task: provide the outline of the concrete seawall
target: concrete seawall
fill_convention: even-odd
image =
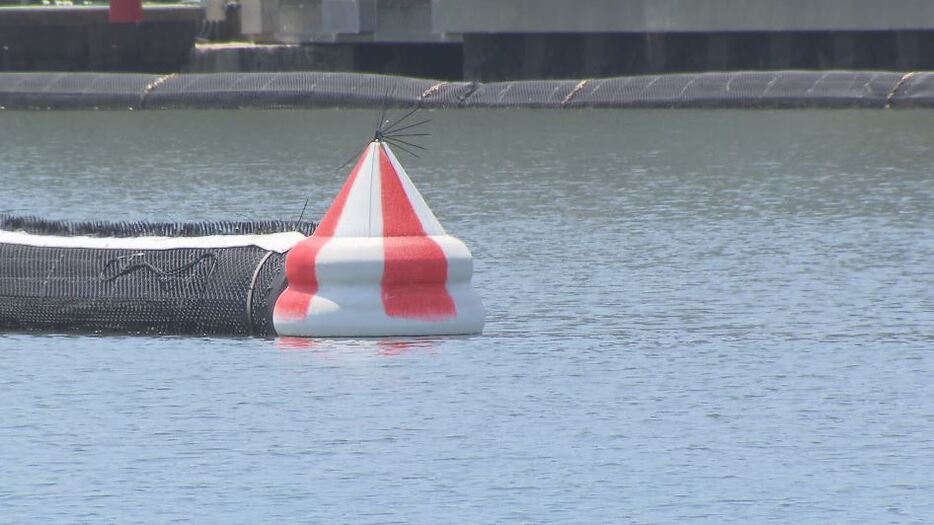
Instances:
[[[731,71],[834,70],[859,71],[934,71],[934,2],[928,0],[518,0],[243,0],[210,17],[201,5],[145,5],[142,24],[108,24],[105,6],[38,6],[0,7],[0,71],[101,71],[151,73],[193,72],[339,71],[435,78],[452,81],[499,82],[520,80],[601,78],[622,76]],[[197,37],[244,42],[194,44]]]
[[[201,109],[270,108],[378,108],[384,105],[395,107],[456,108],[808,108],[835,107],[886,108],[934,107],[934,72],[830,71],[774,71],[651,75],[574,80],[541,80],[485,83],[454,82],[368,74],[304,72],[189,74],[160,75],[101,73],[0,73],[0,109]]]
[[[107,6],[30,6],[25,7],[0,7],[0,71],[85,71],[166,72],[179,70],[187,61],[203,17],[203,10],[196,6],[146,6],[145,21],[139,24],[109,24]]]

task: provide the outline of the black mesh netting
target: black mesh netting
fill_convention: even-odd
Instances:
[[[481,85],[473,82],[443,82],[433,85],[422,97],[417,104],[421,107],[428,108],[454,108],[463,107],[465,100]]]
[[[472,88],[470,83],[448,83],[430,80],[370,74],[306,72],[281,72],[277,73],[232,73],[179,75],[168,78],[149,94],[145,104],[147,108],[189,108],[292,107],[379,107],[385,104],[392,106],[456,107]]]
[[[273,335],[272,308],[284,285],[284,255],[253,246],[226,248],[184,248],[160,250],[142,250],[45,247],[0,243],[0,329],[13,330],[108,332],[154,334],[243,335]],[[119,224],[99,224],[96,230],[90,229],[91,223],[62,223],[26,218],[22,232],[125,237],[131,234],[158,235],[168,232],[192,235],[212,235],[228,233],[270,233],[286,230],[287,222],[247,223],[223,223],[179,224],[173,228],[164,224],[130,223],[124,227]],[[308,234],[315,227],[312,223],[302,223],[298,229]],[[4,229],[16,222],[16,218],[5,217]]]
[[[541,81],[531,81],[499,82],[480,85],[464,102],[463,107],[536,107],[540,108],[561,107],[572,94],[581,82],[576,80],[546,80]]]
[[[80,73],[2,73],[0,77],[0,106],[9,109],[91,109],[95,108],[108,109],[138,109],[148,87],[160,77],[156,75],[137,74]]]
[[[896,107],[934,107],[934,73],[928,72],[920,72],[914,73],[906,74],[892,98],[892,105]]]
[[[776,72],[748,72],[677,74],[597,79],[590,81],[565,104],[570,107],[883,107],[902,75],[898,73],[831,71],[827,72],[809,71],[780,71]]]
[[[668,74],[577,80],[542,80],[487,83],[453,82],[359,73],[293,72],[182,74],[163,76],[136,74],[68,73],[0,73],[0,107],[15,109],[42,108],[96,108],[115,109],[331,107],[379,108],[383,106],[395,107],[454,108],[465,107],[538,108],[584,107],[609,108],[648,107],[905,107],[934,106],[934,74],[928,72],[910,73],[859,71],[750,71],[742,72]]]
[[[0,230],[15,231],[44,235],[73,236],[110,237],[163,236],[168,237],[190,237],[214,235],[256,235],[294,231],[309,235],[313,232],[316,223],[309,221],[285,221],[281,220],[241,221],[168,222],[132,221],[119,222],[99,221],[71,221],[51,220],[29,216],[19,216],[0,213]]]

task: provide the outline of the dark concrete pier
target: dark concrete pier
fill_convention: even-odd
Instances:
[[[934,3],[925,0],[722,0],[385,0],[244,0],[244,7],[253,2],[266,8],[254,10],[255,40],[310,45],[325,52],[340,45],[357,45],[363,55],[380,44],[405,42],[410,45],[393,56],[398,64],[418,63],[418,56],[444,43],[457,45],[459,62],[462,80],[488,81],[553,78],[571,78],[679,72],[798,69],[917,70],[934,69]],[[450,74],[428,75],[437,78],[450,78]],[[381,72],[404,73],[390,68]]]
[[[178,71],[187,60],[203,18],[203,9],[196,6],[145,6],[144,21],[139,24],[112,24],[107,21],[108,10],[106,6],[0,7],[0,71],[92,71],[165,72]]]
[[[675,0],[240,0],[240,10],[227,9],[227,30],[244,43],[193,45],[206,15],[202,7],[145,7],[143,24],[106,24],[106,8],[0,8],[0,71],[65,70],[161,72],[338,71],[374,73],[484,82],[529,79],[567,79],[683,72],[796,70],[867,70],[913,71],[934,69],[934,1],[914,0]]]

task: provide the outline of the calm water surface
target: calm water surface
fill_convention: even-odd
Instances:
[[[483,336],[445,339],[297,340],[0,335],[0,523],[838,523],[925,523],[934,517],[934,113],[922,111],[684,111],[436,112],[421,160],[398,154],[444,225],[471,247],[476,259],[475,284],[490,313]],[[0,211],[58,218],[183,220],[294,218],[310,196],[309,216],[320,217],[348,170],[335,170],[364,144],[377,116],[371,111],[179,112],[0,112]]]

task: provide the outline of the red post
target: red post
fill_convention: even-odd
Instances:
[[[142,0],[110,0],[109,7],[109,16],[108,18],[110,23],[140,23],[142,20]]]

